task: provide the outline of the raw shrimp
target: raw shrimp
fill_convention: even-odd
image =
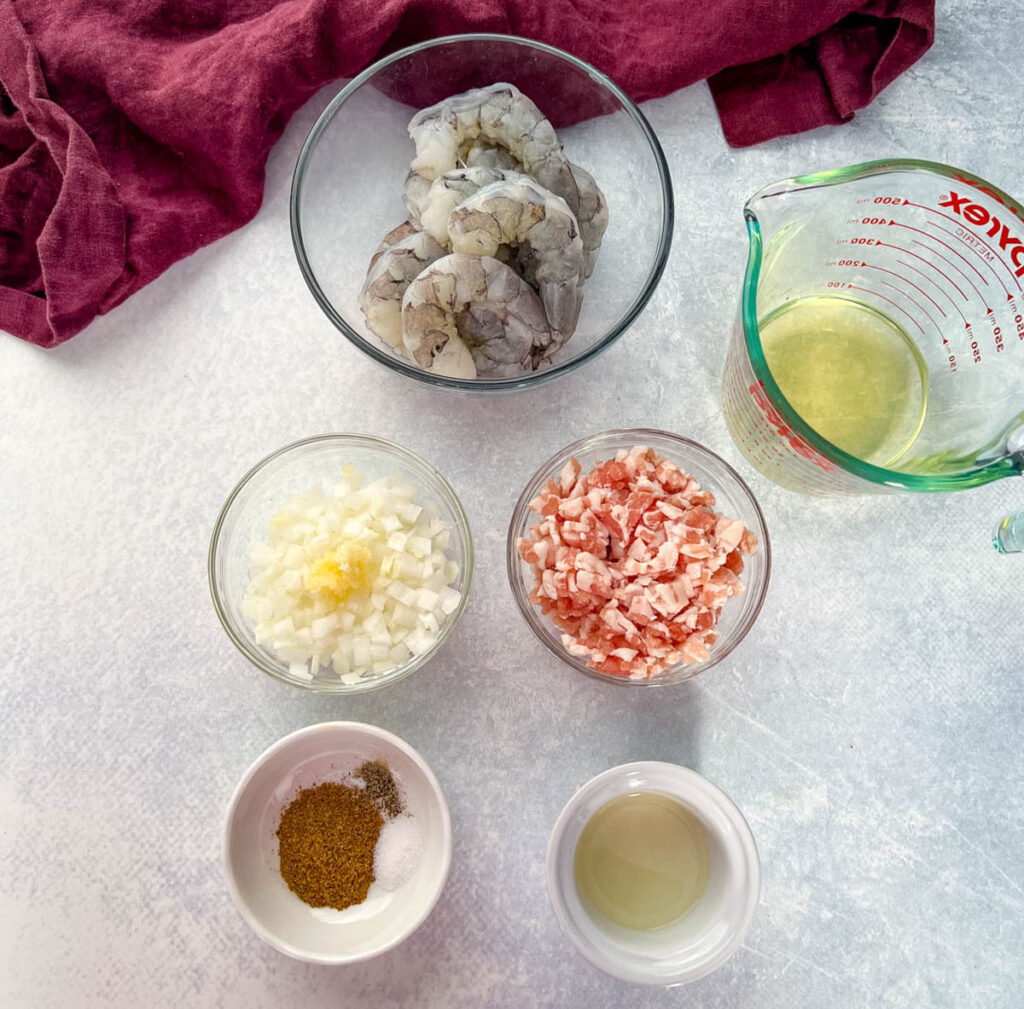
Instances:
[[[576,214],[584,249],[585,267],[585,276],[589,277],[593,271],[608,222],[608,211],[604,195],[589,172],[570,161],[569,166],[577,185],[579,196],[579,205]],[[467,167],[491,168],[523,172],[524,168],[507,150],[477,143],[469,149],[464,158]],[[435,232],[435,239],[442,241]]]
[[[495,257],[505,247],[511,247],[511,257],[524,279],[538,290],[549,320],[564,342],[574,331],[580,310],[585,265],[582,245],[576,219],[564,200],[548,191],[531,178],[521,176],[515,180],[501,180],[485,186],[459,204],[451,213],[448,226],[452,249],[455,253]]]
[[[417,225],[421,224],[422,214],[430,197],[430,191],[432,184],[442,178],[466,168],[523,171],[523,166],[505,148],[493,147],[480,143],[476,143],[466,151],[465,156],[459,160],[459,164],[433,180],[413,170],[407,174],[403,191],[403,198],[410,217]],[[447,245],[446,221],[444,223],[442,240],[439,232],[434,232],[435,239]],[[499,173],[485,181],[494,181],[502,176]]]
[[[423,230],[428,233],[440,244],[445,247],[449,246],[448,225],[451,214],[457,205],[486,185],[504,179],[509,176],[522,177],[517,173],[495,168],[474,167],[446,171],[432,182],[427,196],[420,204],[420,221]]]
[[[409,123],[409,133],[418,150],[411,166],[414,172],[432,180],[444,172],[464,165],[466,156],[474,146],[483,145],[506,150],[532,176],[543,186],[563,198],[574,212],[580,203],[577,185],[554,129],[532,100],[511,84],[498,83],[453,96],[418,112]]]
[[[476,143],[467,150],[463,159],[466,167],[475,167],[499,169],[509,169],[522,172],[524,167],[506,148],[490,146],[482,143]]]
[[[405,221],[393,229],[382,239],[370,261],[370,268],[372,268],[382,254],[396,244],[406,238],[414,234],[419,230],[409,221]]]
[[[381,251],[372,262],[358,300],[369,328],[390,346],[400,349],[402,345],[402,326],[401,309],[402,299],[410,283],[424,268],[445,255],[445,250],[428,235],[422,232],[415,231]],[[394,229],[385,240],[386,241],[400,229]]]
[[[415,225],[419,226],[422,206],[426,198],[433,180],[411,169],[406,177],[403,190],[403,198],[410,221]]]
[[[577,184],[580,198],[577,215],[584,252],[586,278],[592,274],[608,224],[608,210],[604,195],[594,179],[587,171],[575,164],[570,165]]]
[[[541,301],[531,287],[508,266],[490,257],[455,255],[444,256],[423,270],[409,285],[402,302],[402,330],[405,349],[416,365],[433,373],[457,378],[510,377],[538,368],[559,344],[549,325]]]

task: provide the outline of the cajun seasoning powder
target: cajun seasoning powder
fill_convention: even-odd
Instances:
[[[302,790],[283,811],[278,829],[280,873],[284,881],[299,898],[312,907],[329,907],[341,910],[364,900],[374,879],[374,852],[384,820],[377,806],[365,790],[328,782]]]

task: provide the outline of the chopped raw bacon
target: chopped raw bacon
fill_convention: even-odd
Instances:
[[[537,581],[529,597],[563,632],[562,640],[568,653],[586,659],[591,668],[617,676],[646,679],[678,663],[690,664],[706,660],[717,637],[715,630],[721,609],[728,599],[743,593],[743,556],[756,552],[757,538],[739,521],[715,512],[715,498],[691,477],[647,447],[639,446],[598,464],[585,476],[576,458],[567,463],[556,482],[551,479],[529,507],[542,518],[517,545],[522,560],[533,567]]]

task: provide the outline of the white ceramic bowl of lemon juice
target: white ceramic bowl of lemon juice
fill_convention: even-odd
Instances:
[[[720,967],[739,947],[750,929],[760,894],[760,863],[752,833],[740,810],[720,789],[690,769],[663,762],[636,762],[609,769],[583,785],[564,808],[552,830],[547,857],[547,890],[558,924],[579,952],[597,967],[618,978],[635,983],[671,986],[693,981]],[[697,819],[706,840],[706,883],[692,908],[676,921],[654,928],[627,928],[600,913],[577,886],[576,857],[582,834],[595,815],[615,800],[646,793],[672,800]]]

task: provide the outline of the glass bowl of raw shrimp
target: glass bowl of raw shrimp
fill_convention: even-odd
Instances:
[[[394,371],[432,386],[476,392],[520,389],[564,375],[602,353],[626,331],[649,301],[664,271],[673,232],[672,186],[662,147],[642,112],[614,82],[591,66],[561,50],[526,38],[474,33],[431,40],[387,56],[353,79],[320,114],[299,155],[291,191],[291,228],[294,247],[305,282],[331,323],[360,351]],[[549,246],[516,231],[497,250],[481,251],[464,234],[447,242],[444,221],[436,237],[442,248],[424,252],[430,227],[410,201],[411,182],[436,185],[451,172],[484,168],[511,172],[535,200],[538,184],[548,195],[548,222],[557,221],[558,206],[572,217]],[[437,338],[438,328],[406,313],[413,286],[448,263],[456,281],[473,289],[464,302],[445,306],[445,319],[458,336]],[[433,158],[439,148],[421,121],[436,106],[473,89],[487,91],[480,106],[458,120],[458,146],[446,164]],[[494,90],[517,94],[519,105],[493,114]],[[495,270],[467,282],[463,272],[482,262]],[[464,129],[466,119],[488,124],[471,143]],[[429,285],[416,303],[434,310],[437,288]],[[457,359],[449,360],[436,349],[448,339]],[[531,108],[543,129],[520,113]],[[463,324],[474,328],[462,346]],[[466,265],[469,247],[480,262]]]
[[[760,613],[770,580],[771,550],[765,521],[759,505],[742,477],[718,455],[690,439],[651,428],[607,431],[575,442],[545,462],[531,477],[516,504],[508,531],[506,558],[509,581],[520,612],[534,635],[547,650],[580,673],[625,686],[653,686],[680,683],[704,672],[725,659],[747,635]],[[538,531],[538,524],[547,521],[554,507],[541,508],[541,496],[556,488],[560,498],[581,497],[581,488],[573,493],[577,478],[581,480],[605,463],[624,458],[639,445],[647,448],[697,482],[698,488],[688,483],[683,495],[714,510],[716,517],[737,520],[750,535],[743,541],[743,552],[734,556],[742,589],[722,604],[705,647],[647,676],[607,671],[618,662],[603,663],[592,655],[574,654],[566,637],[567,626],[556,624],[547,591],[538,573],[538,565],[524,560],[520,545],[535,539],[552,539],[550,531]],[[570,548],[561,567],[583,578],[579,571],[603,567],[573,559],[582,548],[617,569],[612,582],[624,568],[613,563],[611,551],[602,550],[600,521],[595,524],[596,542],[574,543],[572,522],[585,521],[586,516],[568,520],[568,530],[559,523],[555,546],[540,560],[552,570],[543,572],[550,580],[557,576],[557,552],[562,544]],[[634,616],[622,602],[617,605],[644,636],[657,620],[672,623],[673,606]],[[605,604],[605,594],[599,586],[586,606],[596,615]],[[686,570],[698,587],[685,606],[698,599],[705,574]],[[648,580],[669,582],[685,571],[682,566]],[[689,525],[693,520],[669,509],[669,513]],[[674,497],[655,491],[654,498],[671,502]],[[646,515],[635,525],[657,526]],[[580,468],[573,477],[575,459]],[[562,473],[570,474],[562,484]]]

